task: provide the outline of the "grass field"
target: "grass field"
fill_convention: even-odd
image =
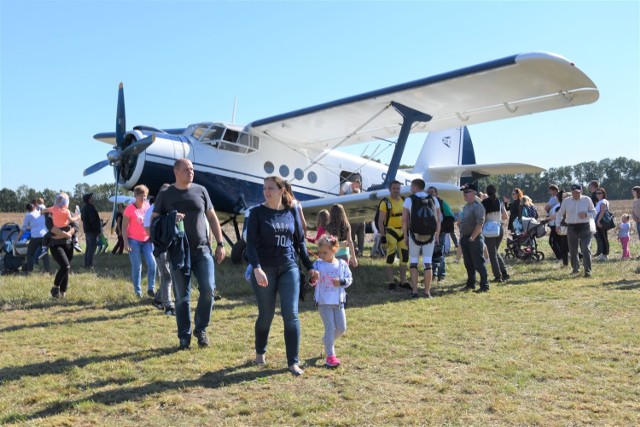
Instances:
[[[41,273],[0,277],[0,425],[131,426],[162,425],[608,425],[639,425],[640,417],[640,260],[620,261],[620,245],[612,238],[611,260],[594,264],[593,278],[569,277],[570,270],[551,262],[525,264],[519,261],[510,265],[512,281],[492,286],[489,294],[460,293],[465,277],[464,267],[449,260],[447,279],[434,288],[435,299],[408,300],[408,291],[389,293],[384,284],[384,265],[379,261],[361,257],[361,266],[353,270],[347,334],[336,342],[336,350],[344,365],[335,370],[322,367],[322,323],[309,295],[299,308],[302,333],[300,354],[306,373],[298,379],[287,373],[281,318],[274,319],[265,368],[253,366],[253,326],[257,313],[252,292],[242,277],[244,268],[225,261],[215,272],[222,300],[216,303],[209,332],[211,348],[176,352],[175,320],[152,307],[148,298],[135,299],[129,279],[129,262],[126,256],[96,255],[94,271],[83,271],[81,256],[74,259],[67,300],[51,300],[49,293],[53,277]],[[629,205],[614,202],[614,212],[630,212]],[[21,222],[22,214],[0,216],[2,223],[10,219]],[[632,256],[640,255],[640,245],[633,235]],[[541,247],[550,255],[545,236]]]

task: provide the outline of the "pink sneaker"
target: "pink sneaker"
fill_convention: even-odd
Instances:
[[[332,356],[327,356],[325,363],[326,366],[331,367],[336,367],[340,365],[341,363],[339,359],[334,355],[330,355]]]

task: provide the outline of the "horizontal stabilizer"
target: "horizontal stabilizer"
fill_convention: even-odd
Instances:
[[[494,164],[475,164],[444,166],[431,166],[427,168],[430,180],[445,182],[457,182],[460,177],[479,177],[495,175],[507,175],[531,173],[537,173],[545,171],[545,169],[534,165],[519,163],[496,163]]]

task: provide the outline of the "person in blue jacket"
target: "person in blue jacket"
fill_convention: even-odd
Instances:
[[[257,301],[259,313],[255,325],[255,346],[256,356],[255,363],[261,365],[265,364],[265,356],[270,328],[275,312],[277,294],[279,294],[281,311],[284,322],[284,333],[288,367],[291,373],[296,376],[302,375],[303,371],[299,365],[299,351],[300,329],[298,314],[298,303],[300,287],[300,275],[297,260],[297,256],[307,270],[312,280],[316,280],[318,276],[308,255],[305,240],[305,236],[297,209],[292,209],[292,196],[286,191],[284,179],[274,176],[265,177],[263,190],[265,202],[251,209],[251,214],[248,219],[247,230],[247,257],[253,269],[253,275],[249,278]]]

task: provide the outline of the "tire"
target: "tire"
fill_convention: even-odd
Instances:
[[[545,257],[545,254],[542,252],[537,252],[535,255],[537,261],[539,262],[544,261]]]
[[[236,243],[232,248],[231,253],[231,260],[234,265],[242,264],[244,261],[244,255],[246,247],[246,243],[243,239],[239,239]]]

